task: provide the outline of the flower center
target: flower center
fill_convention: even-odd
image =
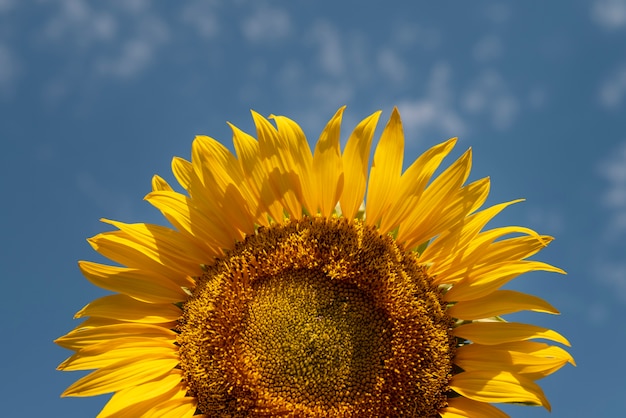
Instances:
[[[197,398],[199,411],[210,416],[270,416],[290,413],[299,416],[433,416],[445,405],[455,343],[450,334],[451,320],[444,312],[438,291],[413,253],[406,253],[388,236],[380,236],[375,228],[365,226],[362,222],[342,219],[307,218],[261,229],[241,243],[222,260],[218,260],[197,282],[193,295],[186,303],[179,329],[180,363],[191,394]]]

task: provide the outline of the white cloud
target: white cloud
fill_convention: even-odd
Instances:
[[[618,262],[611,262],[606,260],[601,263],[597,263],[596,267],[593,272],[595,277],[596,277],[610,287],[610,293],[620,298],[622,302],[626,302],[626,263],[622,261]]]
[[[621,29],[626,27],[626,1],[622,0],[595,0],[592,5],[591,16],[594,21],[606,29],[612,30]]]
[[[215,10],[215,3],[210,1],[201,0],[199,1],[185,3],[182,11],[181,18],[183,22],[189,24],[195,28],[197,33],[202,37],[206,39],[213,38],[218,34],[220,29],[218,16]]]
[[[69,57],[63,74],[58,74],[48,83],[49,87],[43,93],[47,101],[62,97],[69,88],[61,86],[64,83],[70,85],[75,84],[76,68],[91,68],[93,73],[81,73],[84,77],[101,76],[119,78],[128,78],[136,75],[148,68],[155,60],[159,48],[170,39],[169,28],[162,19],[150,10],[151,3],[144,0],[128,0],[108,3],[90,2],[83,0],[62,0],[53,3],[56,8],[42,28],[40,41],[48,48],[57,48]]]
[[[540,109],[544,107],[548,99],[548,95],[545,89],[540,87],[534,87],[529,90],[528,97],[528,103],[532,109]]]
[[[600,101],[605,107],[614,108],[621,104],[626,95],[626,65],[624,65],[616,71],[603,82],[599,90],[598,96]]]
[[[405,81],[407,74],[407,66],[397,53],[392,48],[384,48],[379,51],[377,58],[377,64],[380,71],[385,77],[397,83]]]
[[[91,9],[88,3],[81,0],[63,0],[58,4],[59,8],[58,13],[54,15],[46,24],[43,29],[43,33],[46,41],[59,42],[64,44],[65,48],[74,45],[82,48],[91,46],[94,42],[110,41],[114,39],[117,33],[117,23],[113,16],[107,12],[97,12]]]
[[[0,43],[0,95],[4,96],[9,95],[12,93],[15,86],[15,81],[19,74],[20,65],[17,58],[8,46]]]
[[[497,36],[493,35],[489,35],[479,40],[474,46],[472,50],[472,54],[475,60],[480,62],[489,61],[498,58],[502,55],[503,47],[501,39]]]
[[[15,0],[0,0],[0,13],[3,13],[8,11],[12,9],[15,4]]]
[[[598,168],[600,173],[608,182],[608,187],[601,199],[602,205],[609,210],[609,222],[607,226],[606,239],[613,239],[626,233],[626,142],[623,142],[611,155],[609,158],[601,163]]]
[[[251,16],[245,19],[242,24],[242,30],[245,37],[248,41],[262,43],[275,41],[286,38],[291,33],[291,21],[290,17],[286,11],[282,9],[261,7]]]
[[[502,24],[507,22],[512,14],[511,7],[508,3],[496,2],[486,7],[485,12],[486,17],[492,22],[498,24]]]
[[[462,98],[462,103],[465,110],[471,114],[486,114],[491,120],[493,126],[497,129],[503,130],[509,128],[514,122],[519,112],[519,103],[517,99],[509,90],[508,86],[500,74],[493,70],[485,70],[479,76],[470,86],[465,92]]]
[[[406,47],[410,48],[414,46],[420,47],[426,50],[431,50],[440,46],[442,37],[439,29],[432,28],[418,25],[414,23],[408,24],[404,22],[399,22],[393,25],[391,31],[391,37],[393,44],[399,47]]]
[[[321,21],[314,24],[310,34],[310,38],[314,44],[318,45],[318,64],[325,73],[332,76],[339,76],[343,74],[345,70],[346,64],[344,60],[344,52],[342,48],[340,36],[337,30],[329,22]]]
[[[119,51],[112,56],[105,57],[101,56],[96,62],[96,68],[99,74],[109,75],[124,78],[132,77],[147,68],[153,60],[157,49],[165,42],[169,39],[169,29],[161,20],[155,17],[148,16],[141,17],[137,25],[136,32],[134,36],[128,39],[123,42]]]
[[[404,126],[408,137],[420,137],[422,132],[431,129],[439,131],[449,137],[462,135],[467,130],[467,126],[455,109],[454,97],[450,85],[451,70],[447,64],[440,63],[433,67],[428,84],[428,92],[426,97],[418,100],[403,100],[398,103],[398,107],[402,116]]]

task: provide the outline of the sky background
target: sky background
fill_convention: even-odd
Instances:
[[[72,353],[51,343],[77,324],[72,315],[91,300],[104,294],[81,277],[76,260],[102,261],[84,239],[109,229],[97,220],[102,217],[128,222],[165,223],[158,211],[143,200],[156,173],[173,182],[170,166],[172,156],[189,157],[194,134],[208,134],[231,147],[231,135],[226,120],[253,134],[249,110],[286,115],[299,122],[312,142],[339,106],[347,105],[342,133],[345,138],[359,120],[379,109],[384,110],[377,136],[395,104],[399,107],[406,129],[405,161],[412,161],[427,148],[454,135],[461,139],[448,163],[470,146],[475,150],[471,180],[491,175],[492,187],[488,205],[523,197],[528,200],[505,210],[492,225],[520,224],[557,238],[538,258],[566,269],[569,275],[535,273],[518,278],[510,287],[544,297],[561,310],[562,315],[528,314],[512,317],[555,329],[569,338],[578,367],[568,366],[540,382],[553,406],[552,417],[619,416],[626,408],[625,313],[626,293],[626,0],[385,2],[341,1],[167,1],[0,0],[0,185],[5,194],[1,206],[0,277],[4,294],[0,312],[5,319],[0,403],[3,416],[95,417],[107,397],[59,399],[59,395],[80,374],[56,372],[54,367]],[[513,417],[546,417],[551,415],[539,408],[507,407]]]

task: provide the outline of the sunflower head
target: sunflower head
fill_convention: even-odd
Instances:
[[[435,177],[434,173],[455,144],[455,138],[429,149],[403,172],[403,127],[395,108],[379,140],[371,167],[368,158],[379,111],[361,122],[353,131],[342,153],[339,144],[342,107],[322,132],[312,153],[300,126],[286,117],[274,116],[268,120],[255,113],[256,139],[233,126],[235,155],[211,137],[197,137],[193,144],[191,162],[175,157],[172,171],[185,192],[177,192],[164,180],[156,175],[148,199],[174,227],[106,221],[118,229],[89,239],[94,249],[123,267],[80,262],[81,269],[89,281],[115,293],[90,303],[76,315],[90,318],[56,342],[76,352],[58,367],[63,370],[95,370],[65,390],[66,397],[115,393],[98,416],[294,416],[388,416],[443,417],[506,416],[491,404],[503,402],[550,406],[536,381],[574,360],[563,348],[534,339],[570,344],[560,334],[537,326],[506,322],[501,315],[522,310],[558,313],[552,306],[537,297],[499,288],[522,273],[535,270],[563,272],[551,265],[527,259],[549,244],[551,238],[518,226],[484,230],[487,223],[511,202],[481,209],[489,191],[489,178],[467,183],[471,164],[470,150]]]

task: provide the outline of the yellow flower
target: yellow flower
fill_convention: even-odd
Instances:
[[[526,228],[513,226],[483,230],[488,222],[515,200],[480,210],[490,190],[488,177],[465,185],[471,166],[471,149],[437,176],[433,175],[456,142],[453,138],[428,150],[403,172],[404,137],[399,113],[394,109],[375,150],[373,162],[369,167],[370,147],[380,111],[368,117],[355,128],[341,154],[339,137],[343,107],[334,115],[322,133],[312,153],[300,127],[288,118],[272,115],[273,124],[253,111],[258,140],[233,126],[235,155],[214,139],[199,135],[193,143],[191,162],[176,157],[172,164],[174,175],[186,193],[175,192],[166,181],[155,175],[147,198],[175,228],[146,224],[127,224],[104,219],[117,230],[100,234],[88,240],[95,250],[123,267],[80,261],[81,272],[94,284],[115,293],[87,304],[75,317],[88,319],[55,343],[76,352],[59,366],[59,370],[96,370],[72,384],[62,396],[89,396],[114,393],[98,417],[139,416],[324,416],[505,417],[492,403],[521,403],[551,407],[536,381],[575,361],[564,349],[535,339],[570,345],[558,332],[537,326],[506,321],[499,316],[523,310],[558,313],[550,304],[536,297],[500,287],[525,272],[540,270],[563,273],[559,268],[529,259],[553,239]]]

